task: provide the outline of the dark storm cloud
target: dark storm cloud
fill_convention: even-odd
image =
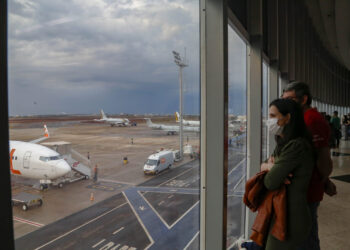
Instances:
[[[178,68],[173,61],[172,50],[176,50],[183,55],[185,47],[189,65],[184,71],[185,91],[185,110],[189,113],[199,113],[199,1],[177,0],[103,0],[50,1],[44,0],[11,0],[9,5],[9,92],[10,114],[37,114],[63,112],[86,113],[93,113],[104,107],[109,113],[127,112],[142,113],[173,112],[178,109],[179,82],[178,77]],[[34,101],[38,105],[31,105]]]

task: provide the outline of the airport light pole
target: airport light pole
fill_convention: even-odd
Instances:
[[[182,58],[181,57],[179,53],[175,51],[172,51],[172,52],[174,56],[174,61],[179,68],[179,81],[180,85],[179,104],[180,125],[179,131],[180,143],[180,155],[181,161],[183,158],[183,85],[182,74],[183,68],[189,66],[184,62],[186,61]]]

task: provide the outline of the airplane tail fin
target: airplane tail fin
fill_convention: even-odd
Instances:
[[[146,124],[149,126],[151,126],[153,124],[150,118],[143,118],[146,120]]]
[[[49,132],[47,127],[45,123],[44,126],[44,136],[48,138],[49,136]]]
[[[176,110],[175,114],[176,122],[180,122],[180,116],[178,112]],[[182,119],[183,123],[186,123],[186,121],[183,117]]]
[[[175,115],[176,122],[179,122],[180,118],[179,120],[180,116],[179,114],[176,110]]]
[[[101,117],[102,119],[106,119],[107,118],[103,110],[101,108]]]

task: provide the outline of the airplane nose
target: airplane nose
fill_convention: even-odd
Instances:
[[[64,161],[59,162],[56,166],[56,171],[57,175],[62,176],[70,172],[71,170],[71,168],[67,162],[63,160]]]

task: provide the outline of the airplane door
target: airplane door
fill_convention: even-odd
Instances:
[[[23,159],[23,168],[28,169],[29,169],[30,165],[30,160],[32,152],[30,151],[26,151],[28,152],[25,152]]]

